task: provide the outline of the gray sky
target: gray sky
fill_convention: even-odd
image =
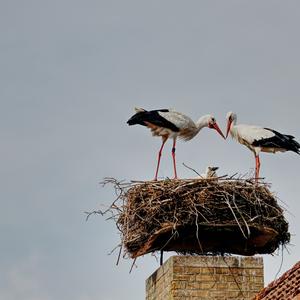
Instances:
[[[35,0],[21,1],[1,0],[0,5],[0,78],[1,190],[0,230],[1,234],[0,255],[0,298],[8,300],[22,299],[27,300],[114,300],[122,298],[136,300],[144,299],[144,280],[159,266],[154,257],[149,255],[139,259],[137,268],[129,275],[131,261],[123,261],[116,267],[116,255],[106,255],[119,241],[118,233],[113,223],[96,216],[85,222],[84,211],[97,209],[113,200],[113,191],[109,188],[102,189],[98,183],[105,175],[122,179],[136,179],[145,180],[153,178],[160,139],[154,139],[145,128],[127,126],[126,121],[133,113],[133,107],[140,106],[149,109],[172,107],[196,119],[204,114],[213,113],[224,130],[226,112],[233,109],[238,115],[239,121],[267,126],[300,138],[299,110],[300,106],[300,38],[300,1],[242,1],[238,0],[218,1],[91,1],[67,0],[39,1]],[[182,161],[202,172],[208,164],[219,166],[221,174],[248,173],[254,166],[253,155],[244,147],[229,139],[225,142],[214,132],[205,129],[189,143],[178,143],[177,152],[179,177],[195,176],[182,166]],[[287,204],[290,214],[286,214],[292,235],[291,245],[285,253],[281,274],[299,260],[300,244],[298,219],[300,214],[299,195],[299,157],[293,153],[272,155],[263,154],[261,172],[272,185],[272,190]],[[266,283],[273,280],[280,266],[281,256],[264,256]],[[170,141],[165,148],[160,176],[172,176]]]

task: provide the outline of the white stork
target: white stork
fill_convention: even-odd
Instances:
[[[233,138],[250,149],[254,153],[255,157],[255,181],[257,182],[259,177],[260,165],[259,152],[265,152],[274,153],[278,152],[293,151],[300,155],[300,144],[294,140],[294,136],[282,134],[272,129],[251,125],[237,124],[237,115],[232,112],[228,112],[226,117],[227,121],[227,126],[226,139],[229,132]]]
[[[203,127],[208,127],[214,129],[225,139],[223,134],[216,122],[215,118],[210,115],[206,115],[202,117],[196,122],[187,116],[181,113],[171,110],[167,109],[163,109],[147,111],[141,108],[135,108],[136,114],[131,117],[127,122],[129,125],[133,125],[137,124],[141,125],[146,126],[151,129],[153,136],[158,136],[162,137],[162,144],[158,154],[158,159],[156,171],[154,180],[157,180],[158,173],[160,162],[162,152],[164,145],[168,138],[172,138],[173,140],[172,154],[175,178],[177,179],[176,163],[175,156],[176,139],[178,137],[186,141],[190,140],[196,136]]]

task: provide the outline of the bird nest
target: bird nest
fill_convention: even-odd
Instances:
[[[288,229],[288,224],[283,215],[283,209],[278,205],[275,195],[271,193],[266,184],[255,184],[248,180],[224,179],[193,179],[171,180],[122,183],[112,179],[105,179],[104,184],[113,182],[117,195],[117,199],[106,212],[111,212],[121,236],[121,240],[126,254],[133,258],[149,253],[161,250],[166,251],[175,251],[182,254],[223,254],[228,253],[233,254],[248,255],[272,253],[281,245],[287,244],[291,238]]]

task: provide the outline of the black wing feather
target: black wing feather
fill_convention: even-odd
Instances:
[[[264,139],[256,140],[253,142],[253,146],[264,147],[280,148],[295,152],[299,154],[300,154],[299,149],[300,151],[300,144],[296,141],[294,140],[294,136],[282,134],[277,131],[274,130],[269,128],[263,128],[270,131],[274,133],[274,136],[269,138]]]
[[[133,125],[137,124],[145,126],[147,126],[146,122],[153,124],[160,127],[167,128],[175,132],[179,132],[179,128],[171,122],[164,118],[158,113],[161,112],[169,112],[169,110],[167,109],[157,109],[159,110],[143,111],[138,112],[130,118],[127,122],[128,125]]]

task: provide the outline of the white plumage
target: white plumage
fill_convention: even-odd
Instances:
[[[185,140],[188,140],[195,136],[197,133],[213,119],[215,119],[210,115],[206,115],[202,117],[196,122],[195,122],[189,117],[181,113],[174,111],[171,111],[167,112],[158,112],[160,116],[161,116],[179,128],[179,129],[178,133],[170,130],[173,137],[176,136]],[[188,136],[187,133],[189,130],[190,134]]]
[[[232,125],[232,129],[230,132],[233,138],[240,141],[238,142],[244,141],[251,146],[255,140],[260,139],[264,139],[273,137],[275,134],[272,132],[264,129],[264,128],[256,126],[241,124],[233,126]]]

